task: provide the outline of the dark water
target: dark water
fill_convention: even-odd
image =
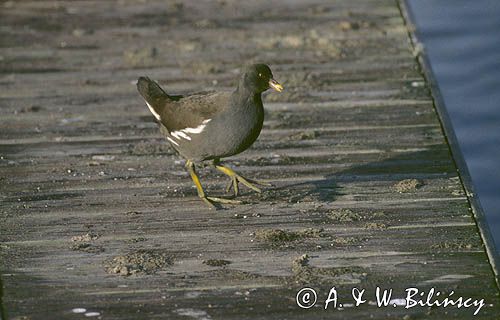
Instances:
[[[463,155],[468,167],[476,193],[485,212],[490,229],[496,243],[496,248],[500,251],[500,41],[500,0],[406,0],[420,35],[419,39],[424,46],[442,95]]]

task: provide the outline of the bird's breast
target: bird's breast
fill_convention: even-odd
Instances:
[[[262,103],[256,105],[243,116],[239,117],[238,125],[234,130],[240,132],[239,136],[236,131],[235,134],[238,147],[236,153],[242,152],[252,145],[258,137],[260,133],[263,126],[264,116],[264,112],[263,108]]]
[[[210,136],[211,144],[217,146],[216,153],[218,157],[227,157],[241,152],[245,150],[253,144],[259,135],[263,126],[264,114],[262,103],[258,101],[246,105],[242,108],[235,108],[223,115],[219,121],[210,122],[211,128],[207,127],[211,132]]]

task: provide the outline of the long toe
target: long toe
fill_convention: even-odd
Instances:
[[[237,181],[242,183],[249,188],[259,193],[262,193],[262,190],[256,186],[248,180],[247,179],[243,177],[238,175],[239,176],[236,176]]]
[[[232,180],[227,190],[230,190],[231,187],[234,188],[235,196],[238,194],[238,183],[240,182],[249,188],[259,193],[262,192],[260,188],[255,185],[259,185],[270,186],[271,184],[267,182],[248,179],[238,174],[232,169],[219,164],[215,164],[216,168],[231,178]]]
[[[229,199],[214,197],[207,197],[208,200],[212,202],[226,204],[241,204],[244,202],[237,200]]]
[[[234,176],[230,178],[230,182],[228,184],[226,188],[226,193],[229,193],[231,190],[232,187],[234,191],[234,197],[237,197],[239,193],[239,189],[237,177],[235,176]]]
[[[229,193],[233,187],[234,181],[233,179],[230,179],[229,183],[227,185],[225,191],[226,189],[226,193]]]
[[[273,184],[269,182],[265,181],[252,179],[246,178],[245,178],[249,183],[256,184],[262,186],[273,186]]]

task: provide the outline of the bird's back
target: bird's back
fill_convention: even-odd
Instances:
[[[233,93],[223,92],[200,93],[187,96],[175,96],[169,95],[155,82],[147,78],[141,77],[137,84],[137,88],[145,100],[150,110],[161,125],[162,131],[175,149],[186,158],[195,161],[221,158],[236,154],[245,150],[253,143],[258,136],[262,127],[263,119],[263,108],[259,94],[257,98],[253,96],[244,99]]]

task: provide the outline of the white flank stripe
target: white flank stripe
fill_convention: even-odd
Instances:
[[[179,144],[175,141],[169,137],[167,137],[167,140],[176,145],[179,146]]]
[[[202,132],[206,126],[211,120],[212,119],[207,119],[203,121],[201,125],[200,125],[195,128],[187,128],[180,130],[186,133],[191,133],[198,134]]]
[[[174,138],[179,139],[180,139],[179,134],[178,136],[178,131],[175,131],[170,133]]]
[[[200,125],[195,128],[186,128],[179,131],[174,131],[169,134],[174,138],[178,140],[182,138],[190,141],[193,139],[186,133],[189,133],[198,134],[202,132],[206,126],[211,120],[212,119],[208,119],[203,121],[201,125]],[[175,141],[175,140],[170,137],[167,137],[168,140],[174,144],[178,146],[180,145]]]
[[[172,135],[176,134],[176,135],[181,137],[187,140],[191,140],[191,137],[184,133],[182,129],[181,131],[176,131],[171,133]]]
[[[160,115],[156,112],[155,111],[152,107],[147,101],[146,103],[151,112],[157,120],[160,120]]]

